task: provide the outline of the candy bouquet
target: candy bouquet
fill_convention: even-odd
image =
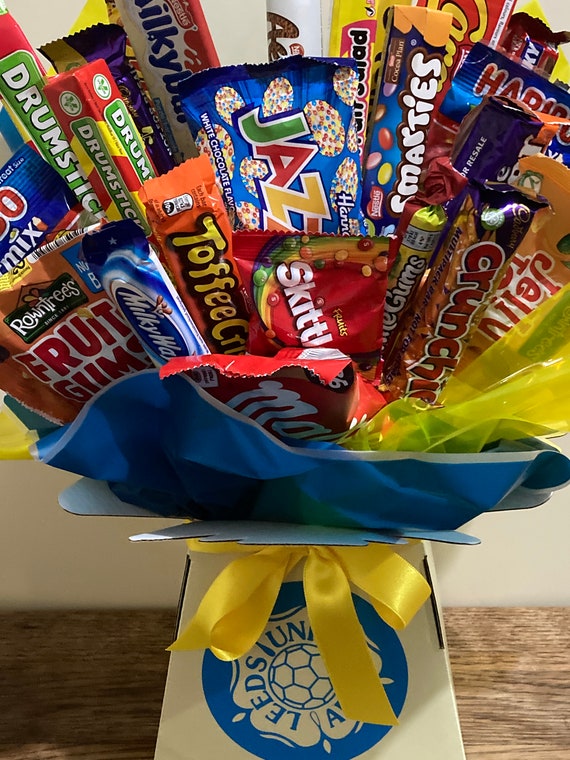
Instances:
[[[376,625],[403,630],[431,594],[418,539],[473,543],[459,528],[480,513],[537,506],[570,480],[570,463],[547,438],[569,430],[567,326],[570,273],[570,94],[556,79],[559,46],[570,38],[499,0],[485,4],[485,17],[459,22],[460,8],[433,9],[434,4],[334,3],[328,40],[296,3],[268,3],[268,63],[221,67],[199,2],[153,5],[107,0],[104,20],[40,48],[56,70],[51,76],[6,9],[1,7],[0,97],[25,141],[0,172],[0,387],[7,393],[1,419],[4,457],[30,456],[83,477],[59,498],[69,511],[94,514],[150,514],[181,519],[181,525],[142,538],[185,538],[196,556],[216,554],[220,573],[205,586],[173,650],[209,650],[234,671],[225,691],[204,696],[212,712],[232,693],[248,756],[276,757],[314,746],[330,754],[332,740],[344,742],[343,757],[360,756],[384,737],[404,707],[405,697],[390,669],[404,654],[395,642],[374,646]],[[268,657],[266,625],[282,626],[290,610],[306,639]],[[274,673],[269,686],[247,671],[247,652]],[[269,741],[269,749],[257,748],[254,729]],[[304,585],[286,580],[303,566]],[[226,677],[206,658],[212,679]]]

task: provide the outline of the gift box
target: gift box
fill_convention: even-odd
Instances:
[[[426,760],[460,760],[464,755],[440,610],[434,585],[433,564],[424,544],[418,543],[401,549],[397,554],[411,564],[434,588],[430,602],[424,604],[406,630],[396,631],[378,615],[364,591],[353,587],[353,603],[374,664],[399,723],[395,726],[373,724],[346,717],[340,706],[309,620],[300,567],[285,579],[264,632],[248,654],[234,661],[220,660],[210,650],[172,651],[159,731],[155,760],[200,760],[205,757],[252,758],[352,758],[385,758],[406,760],[418,753]],[[217,575],[240,555],[229,552],[220,544],[208,544],[190,552],[190,572],[183,586],[178,632],[182,633]],[[350,549],[357,552],[393,551],[377,545]],[[368,698],[364,685],[354,680],[354,687],[365,702]],[[352,642],[339,641],[341,652],[348,653]],[[293,547],[285,545],[279,549],[287,554]],[[258,546],[248,558],[261,550]]]

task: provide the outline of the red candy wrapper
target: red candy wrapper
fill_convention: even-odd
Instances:
[[[500,47],[508,54],[514,57],[527,67],[548,78],[552,73],[559,56],[558,48],[562,44],[570,42],[570,31],[554,32],[540,19],[520,11],[512,16],[506,31],[500,43]]]
[[[257,357],[246,355],[231,357],[216,355],[197,357],[182,357],[172,360],[161,369],[161,378],[183,373],[209,394],[235,412],[251,418],[277,437],[329,441],[337,439],[378,412],[387,403],[384,395],[356,372],[350,358],[337,351],[284,349],[274,357]]]
[[[382,344],[382,326],[387,277],[388,238],[343,237],[278,234],[267,232],[238,232],[233,235],[233,252],[242,276],[247,295],[254,306],[248,349],[252,354],[273,355],[280,347],[335,348],[352,357],[377,354]]]

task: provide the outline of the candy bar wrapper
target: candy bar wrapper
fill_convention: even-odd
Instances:
[[[164,173],[174,166],[173,158],[164,138],[154,111],[147,102],[145,89],[141,88],[140,81],[127,56],[127,37],[123,28],[116,24],[97,24],[74,34],[44,45],[39,49],[52,63],[58,73],[63,73],[71,69],[99,59],[104,59],[128,107],[134,122],[145,143],[147,151],[158,173]]]
[[[391,349],[391,340],[396,335],[401,316],[411,302],[438,245],[448,222],[448,216],[445,205],[451,198],[461,196],[467,182],[466,178],[456,171],[448,159],[440,157],[434,161],[421,192],[407,201],[394,235],[390,238],[389,255],[389,270],[383,326],[383,352],[387,354]]]
[[[59,231],[74,227],[79,221],[82,208],[64,180],[37,152],[24,144],[0,170],[0,275],[5,274],[18,265],[32,252]]]
[[[534,111],[543,112],[555,117],[570,118],[570,92],[550,82],[521,64],[482,43],[476,43],[454,78],[453,84],[441,106],[442,114],[457,125],[472,108],[480,103],[484,96],[491,95],[506,97],[520,101]],[[566,165],[570,165],[570,126],[563,125],[545,153],[550,156],[562,160]]]
[[[113,299],[139,339],[155,365],[160,366],[175,357],[209,353],[205,343],[165,270],[140,227],[133,220],[107,223],[102,229],[84,237],[82,251],[85,258],[95,272],[108,295]]]
[[[13,119],[23,134],[27,135],[44,159],[62,176],[85,209],[97,217],[103,217],[101,205],[77,158],[66,139],[63,131],[44,93],[44,69],[30,45],[9,14],[3,11],[0,4],[0,94]]]
[[[178,82],[190,72],[194,73],[210,67],[219,66],[219,59],[199,0],[111,0],[107,6],[116,6],[140,66],[144,79],[147,84],[172,151],[177,161],[181,162],[186,158],[196,155],[196,150],[187,127],[178,92]]]
[[[231,225],[215,183],[214,174],[209,161],[204,155],[187,161],[168,173],[145,183],[141,193],[149,221],[160,247],[162,260],[169,271],[188,311],[208,347],[214,353],[229,354],[244,353],[248,331],[248,319],[239,275],[232,253]]]
[[[520,188],[532,194],[537,191],[549,201],[549,207],[539,211],[533,224],[512,258],[467,347],[460,368],[464,369],[472,361],[543,303],[551,298],[570,282],[570,170],[559,162],[540,154],[521,159]],[[554,332],[549,340],[554,340]]]
[[[0,279],[0,339],[1,345],[0,386],[25,406],[58,423],[68,422],[75,418],[84,404],[110,382],[130,373],[142,371],[152,366],[141,345],[113,304],[102,291],[100,283],[81,256],[81,239],[32,261],[25,260]]]
[[[519,60],[522,64],[535,71],[546,78],[550,78],[558,59],[559,54],[558,49],[561,44],[570,42],[570,32],[554,32],[541,20],[523,12],[513,14],[500,43],[500,48],[507,54]]]
[[[356,3],[346,0],[335,0],[333,7],[330,41],[328,54],[333,57],[347,57],[355,60],[358,68],[358,85],[354,108],[355,127],[361,152],[363,152],[365,143],[369,106],[372,90],[372,76],[376,35],[379,19],[377,8],[380,0],[360,0]],[[383,23],[382,17],[379,23]]]
[[[139,193],[142,183],[156,174],[146,150],[145,144],[136,128],[126,105],[105,61],[100,59],[54,77],[45,86],[44,92],[94,188],[109,220],[125,218],[135,219],[146,232],[150,232]]]
[[[333,441],[379,411],[386,403],[385,397],[371,384],[356,372],[349,357],[328,349],[306,350],[284,349],[272,358],[246,355],[233,357],[215,356],[173,359],[161,371],[161,377],[168,377],[180,372],[233,412],[257,421],[264,428],[280,439],[290,439]]]
[[[267,4],[268,42],[268,58],[270,62],[286,56],[298,54],[313,57],[322,55],[321,3],[313,0],[268,0]]]
[[[421,171],[425,156],[427,136],[434,111],[434,103],[442,75],[446,44],[451,30],[452,15],[423,8],[395,6],[390,13],[389,29],[375,101],[371,109],[372,119],[364,155],[364,171],[362,205],[371,234],[383,235],[393,233],[403,210],[405,202],[419,191]]]
[[[386,288],[388,240],[383,238],[311,236],[305,235],[281,235],[265,232],[239,232],[234,234],[233,250],[250,302],[254,307],[250,328],[248,347],[250,353],[263,355],[274,354],[280,347],[317,348],[336,349],[352,357],[377,356],[382,343],[382,323]]]
[[[475,42],[483,40],[495,48],[501,38],[515,6],[517,0],[404,0],[397,5],[424,7],[434,10],[444,11],[452,14],[453,18],[451,34],[446,44],[446,52],[439,91],[434,103],[436,114],[456,72]],[[382,53],[385,45],[386,29],[385,24],[379,23],[377,29],[375,52],[376,61],[373,73],[373,79],[377,79],[377,71],[382,62]],[[378,18],[382,20],[388,8],[394,4],[393,0],[379,0]],[[430,136],[430,149],[433,149],[433,144]]]
[[[568,120],[533,111],[524,104],[515,102],[508,98],[487,95],[462,121],[453,148],[451,159],[455,168],[465,177],[478,182],[497,181],[515,185],[520,173],[518,163],[520,157],[546,151],[560,128],[570,126]]]
[[[298,230],[310,233],[359,234],[363,231],[360,212],[361,178],[358,141],[353,118],[353,108],[357,87],[358,72],[348,61],[328,59],[319,60],[292,56],[270,64],[233,66],[199,73],[180,82],[181,102],[199,151],[210,158],[227,208],[236,218],[236,224],[244,229]]]
[[[431,266],[430,271],[393,344],[393,350],[385,359],[384,380],[394,397],[407,396],[434,403],[450,375],[457,366],[473,331],[498,282],[502,270],[526,234],[537,210],[544,207],[544,202],[532,201],[508,186],[487,187],[471,184],[465,193],[462,208],[453,223],[446,239]]]

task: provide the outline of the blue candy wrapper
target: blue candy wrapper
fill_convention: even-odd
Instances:
[[[179,87],[182,106],[199,151],[209,156],[216,173],[218,185],[229,212],[234,215],[236,225],[246,229],[298,230],[313,233],[360,234],[364,232],[360,210],[361,180],[359,148],[353,115],[353,107],[358,85],[358,73],[354,60],[316,59],[293,56],[270,64],[233,66],[203,71],[181,81]]]
[[[82,210],[68,185],[52,167],[35,151],[27,145],[23,145],[0,170],[0,274],[4,274],[18,265],[55,231],[68,229],[77,221]]]

